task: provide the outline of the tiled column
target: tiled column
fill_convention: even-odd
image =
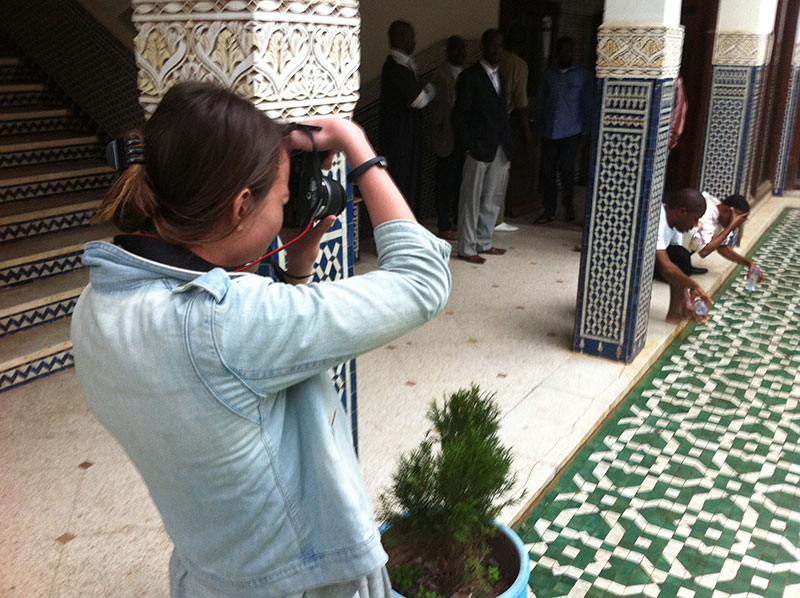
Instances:
[[[626,362],[631,362],[644,345],[648,322],[660,204],[662,199],[675,80],[680,64],[683,35],[682,26],[637,27],[603,24],[599,29],[597,72],[598,77],[591,174],[581,262],[576,319],[575,350]]]
[[[783,119],[778,157],[774,179],[773,195],[783,195],[789,160],[789,153],[791,145],[791,141],[798,113],[798,103],[800,103],[800,25],[797,32],[797,40],[794,45],[791,73],[787,91],[787,100]]]
[[[755,156],[754,146],[760,125],[763,74],[765,65],[769,62],[776,8],[776,0],[720,0],[712,64],[713,68],[711,88],[700,179],[700,189],[718,197],[724,197],[733,193],[748,194],[748,186]]]
[[[140,101],[146,113],[151,114],[166,91],[178,81],[200,80],[218,83],[248,99],[274,119],[296,121],[332,116],[350,117],[358,99],[360,54],[358,0],[315,0],[307,3],[290,0],[231,0],[223,3],[198,0],[132,0],[134,10],[133,21],[137,28],[136,55],[139,72]],[[353,215],[352,190],[348,189],[348,208],[323,239],[322,256],[315,273],[315,279],[337,279],[351,276],[353,271]],[[355,360],[337,367],[332,375],[356,431],[356,387]],[[340,156],[334,162],[331,175],[344,184],[346,171],[345,160]]]

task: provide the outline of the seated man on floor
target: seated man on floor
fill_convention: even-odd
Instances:
[[[697,282],[688,277],[692,270],[690,253],[682,246],[683,234],[696,227],[706,208],[706,203],[702,194],[694,189],[683,189],[673,196],[667,197],[661,207],[656,250],[655,269],[656,276],[667,282],[670,287],[670,303],[666,319],[669,323],[690,320],[704,322],[707,317],[695,315],[694,300],[699,297],[705,302],[707,306],[711,304],[711,299]]]
[[[758,282],[763,278],[763,273],[753,261],[735,251],[734,247],[738,246],[741,238],[741,226],[749,215],[750,205],[744,196],[737,194],[730,195],[721,202],[709,193],[703,192],[702,194],[706,202],[706,211],[699,221],[698,227],[692,231],[692,236],[688,246],[691,252],[697,251],[701,258],[705,258],[716,250],[720,255],[733,262],[748,267],[748,274],[752,274],[758,268]]]

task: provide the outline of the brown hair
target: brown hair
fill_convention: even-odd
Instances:
[[[167,92],[141,133],[134,132],[129,137],[145,139],[144,164],[133,164],[116,180],[103,201],[95,217],[96,222],[112,221],[122,232],[133,232],[152,226],[160,237],[170,243],[185,245],[211,240],[210,236],[227,215],[234,199],[242,189],[249,188],[256,200],[261,201],[274,183],[284,146],[282,128],[248,101],[216,85],[199,82],[186,82],[175,85]]]

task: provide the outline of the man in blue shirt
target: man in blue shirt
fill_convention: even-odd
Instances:
[[[574,166],[580,137],[589,135],[593,77],[589,70],[574,63],[574,41],[568,37],[560,37],[557,42],[556,63],[544,72],[537,98],[537,124],[541,142],[541,176],[544,205],[544,213],[536,220],[536,224],[546,224],[554,220],[557,203],[556,173],[560,175],[565,220],[572,221],[575,217],[572,201],[573,195]]]

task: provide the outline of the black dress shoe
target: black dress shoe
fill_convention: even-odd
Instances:
[[[691,274],[698,274],[698,275],[707,273],[709,269],[705,268],[700,268],[692,266],[691,270]]]

